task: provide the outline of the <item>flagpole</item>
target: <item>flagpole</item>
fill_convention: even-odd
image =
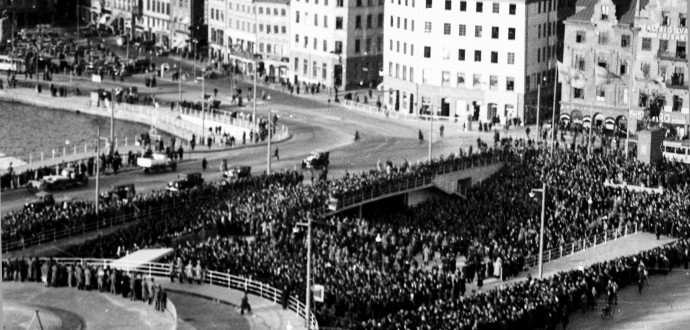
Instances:
[[[555,108],[556,110],[556,99],[558,80],[558,67],[557,62],[554,69],[554,86],[553,97],[552,120],[552,138],[551,153],[553,154],[555,146],[556,140],[556,113]]]

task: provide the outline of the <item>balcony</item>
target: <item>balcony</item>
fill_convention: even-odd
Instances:
[[[660,60],[675,61],[686,61],[686,53],[683,49],[683,51],[678,51],[674,54],[670,52],[667,50],[659,50],[657,54],[657,58]]]
[[[682,74],[676,73],[671,75],[671,79],[666,80],[665,84],[667,88],[672,89],[682,90],[686,90],[688,89],[688,85],[684,83],[684,75]]]

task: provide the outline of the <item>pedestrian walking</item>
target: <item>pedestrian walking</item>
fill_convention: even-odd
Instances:
[[[202,161],[201,166],[202,164],[202,170],[205,171],[207,167],[207,162],[206,158],[203,158]]]
[[[278,161],[280,160],[279,155],[279,150],[276,146],[276,148],[274,152],[274,156],[272,157],[275,157]]]

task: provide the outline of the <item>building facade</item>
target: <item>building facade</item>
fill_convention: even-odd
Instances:
[[[295,0],[290,3],[290,22],[289,26],[290,62],[289,72],[291,83],[320,83],[329,87],[336,87],[340,90],[351,88],[374,88],[382,80],[379,73],[382,68],[383,48],[383,30],[384,0]]]
[[[413,0],[387,0],[385,22],[383,103],[388,110],[417,115],[433,114],[453,118],[469,126],[472,121],[516,124],[523,121],[530,98],[535,99],[537,87],[549,81],[553,87],[553,69],[549,63],[558,57],[558,1],[505,0],[487,1]],[[544,94],[553,93],[553,88],[544,88]]]
[[[288,71],[290,66],[290,47],[288,29],[290,23],[289,16],[290,9],[288,0],[255,0],[255,5],[257,8],[257,20],[258,26],[257,41],[257,68],[260,75],[264,77],[267,81],[276,82],[283,82],[289,79]]]
[[[685,137],[690,122],[688,90],[689,86],[685,78],[688,69],[687,50],[687,2],[680,0],[639,0],[629,1],[592,0],[579,2],[577,12],[566,21],[564,63],[569,73],[562,75],[561,120],[588,127],[593,124],[596,129],[625,132],[629,125],[632,132],[651,123],[669,128],[669,135],[676,137]]]
[[[194,40],[202,45],[206,45],[208,32],[208,17],[206,9],[206,1],[186,0],[171,0],[171,23],[172,43],[170,48],[174,50],[192,49],[194,44]]]
[[[143,22],[144,30],[143,35],[145,40],[154,42],[158,46],[166,48],[170,48],[173,35],[171,20],[171,1],[175,0],[144,0],[142,13],[143,17],[142,24]]]

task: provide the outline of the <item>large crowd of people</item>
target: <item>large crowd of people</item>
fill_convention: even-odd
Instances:
[[[341,179],[305,184],[301,173],[290,171],[246,179],[223,185],[208,185],[179,194],[152,193],[126,205],[113,205],[113,210],[130,207],[136,210],[160,203],[195,206],[178,208],[173,212],[139,214],[147,220],[65,250],[72,255],[113,258],[144,247],[168,246],[176,249],[170,261],[230,273],[266,283],[305,300],[306,291],[306,231],[299,223],[313,221],[313,283],[326,285],[325,301],[314,307],[320,325],[357,329],[511,329],[552,328],[559,322],[567,322],[568,316],[595,292],[607,292],[637,281],[639,268],[666,269],[687,261],[687,241],[671,246],[561,274],[542,280],[531,279],[498,289],[482,291],[483,281],[490,277],[503,279],[517,276],[524,270],[526,259],[538,253],[540,203],[530,196],[531,189],[546,185],[545,249],[574,242],[615,228],[620,234],[627,226],[686,239],[690,236],[687,199],[688,167],[676,164],[645,165],[625,158],[621,153],[601,149],[590,153],[583,149],[546,151],[524,141],[504,140],[501,147],[442,158],[430,163],[393,165],[390,161],[367,173],[347,175]],[[469,163],[485,164],[498,159],[508,159],[507,165],[494,176],[470,189],[464,198],[449,197],[429,200],[397,211],[375,212],[362,218],[346,215],[326,217],[316,211],[332,198],[340,198],[366,190],[374,190],[414,177],[432,177],[450,167],[464,167]],[[664,194],[639,192],[607,186],[603,182],[618,182],[649,187],[663,186]],[[30,230],[37,230],[50,221],[38,214]],[[21,218],[7,224],[14,235],[24,225]],[[63,223],[79,217],[68,213],[57,221]],[[469,283],[476,284],[477,292],[467,295]]]

